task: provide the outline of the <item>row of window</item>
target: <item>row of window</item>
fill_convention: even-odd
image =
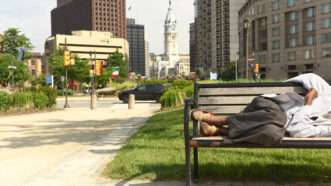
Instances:
[[[321,4],[320,9],[322,14],[331,13],[331,3],[323,3],[325,4]],[[275,11],[280,9],[280,6],[281,0],[272,0],[272,10]],[[299,0],[287,0],[287,7],[289,7],[290,8],[295,6],[298,1]],[[313,10],[308,10],[308,12],[307,13],[311,15],[315,13],[314,12]],[[305,3],[313,2],[313,0],[304,0],[304,4]]]
[[[304,51],[304,60],[311,60],[315,58],[315,50],[313,49],[308,49]],[[321,51],[321,58],[331,58],[331,47],[329,48],[322,48]],[[288,62],[292,62],[297,60],[297,55],[296,51],[292,51],[287,53],[287,60]],[[281,55],[280,53],[273,53],[271,57],[272,57],[271,60],[272,63],[280,63]],[[261,64],[265,64],[266,62],[266,54],[257,56],[257,63]]]

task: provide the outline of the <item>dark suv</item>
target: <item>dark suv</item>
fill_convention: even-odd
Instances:
[[[145,85],[141,85],[137,87],[134,89],[132,89],[120,92],[118,96],[120,100],[126,103],[128,102],[130,93],[131,94],[134,94],[136,100],[154,100],[157,102],[159,102],[161,97],[165,91],[169,86],[170,85],[156,84],[147,84]]]

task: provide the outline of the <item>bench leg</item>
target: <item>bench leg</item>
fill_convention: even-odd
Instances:
[[[192,184],[191,168],[191,152],[190,147],[187,143],[185,146],[185,152],[186,162],[185,166],[186,182],[186,186],[191,186]]]
[[[199,165],[198,161],[199,163],[198,154],[198,148],[194,148],[194,175],[193,173],[194,182],[198,182],[199,176]]]

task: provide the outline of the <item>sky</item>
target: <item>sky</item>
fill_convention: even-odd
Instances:
[[[34,47],[34,51],[39,52],[43,52],[44,42],[51,33],[50,19],[50,11],[56,7],[56,0],[10,0],[0,6],[0,33],[11,27],[19,28],[28,38],[30,38]],[[135,18],[137,23],[145,25],[147,39],[149,43],[150,52],[153,52],[159,54],[163,53],[163,42],[164,38],[163,33],[164,28],[163,26],[168,7],[168,0],[127,0],[127,6],[132,7],[131,11],[127,12],[127,17]],[[193,20],[193,14],[194,10],[193,5],[193,0],[173,0],[174,11],[178,24],[177,28],[179,49],[181,53],[189,53],[189,25]]]

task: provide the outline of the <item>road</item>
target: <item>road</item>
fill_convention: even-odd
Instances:
[[[69,97],[68,100],[69,104],[71,108],[90,108],[90,97],[86,96],[84,97]],[[97,100],[97,107],[100,108],[108,108],[114,104],[121,104],[122,102],[116,98],[101,98]],[[66,100],[62,97],[57,99],[57,108],[62,109],[64,105],[65,101]]]
[[[100,177],[102,171],[104,167],[115,155],[117,151],[136,130],[143,125],[148,118],[160,108],[159,104],[151,103],[139,103],[134,110],[128,110],[127,105],[121,104],[115,99],[111,99],[99,102],[103,106],[94,111],[84,108],[88,100],[77,99],[71,105],[75,108],[46,113],[39,113],[26,115],[3,117],[0,118],[0,185],[5,186],[94,186],[99,186],[112,185],[109,181]]]

